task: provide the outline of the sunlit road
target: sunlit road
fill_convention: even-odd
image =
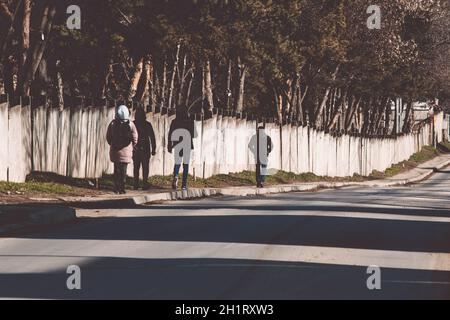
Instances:
[[[81,216],[76,223],[33,232],[13,238],[0,238],[0,298],[65,299],[96,298],[163,299],[304,299],[315,298],[360,299],[401,298],[450,299],[450,171],[444,170],[422,184],[411,187],[376,189],[349,188],[311,193],[296,193],[253,198],[224,197],[123,209],[84,210],[79,212]],[[66,267],[75,264],[81,267],[81,290],[68,290]],[[366,282],[369,276],[366,269],[370,264],[381,267],[381,290],[368,290]]]

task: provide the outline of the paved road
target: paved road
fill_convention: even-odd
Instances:
[[[450,299],[450,170],[435,174],[428,182],[412,187],[377,189],[348,188],[311,193],[285,194],[254,198],[226,197],[123,209],[82,210],[79,222],[14,238],[0,239],[0,298],[76,298],[229,299],[295,299],[310,298],[341,299],[360,298],[364,299],[401,298]],[[66,287],[66,267],[73,264],[80,266],[82,290],[70,292]],[[381,290],[368,290],[366,283],[368,277],[367,268],[370,264],[381,267]]]

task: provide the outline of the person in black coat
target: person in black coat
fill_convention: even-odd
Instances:
[[[171,123],[168,135],[168,152],[171,153],[174,151],[175,162],[173,174],[172,187],[175,191],[178,186],[178,177],[181,166],[183,163],[182,189],[187,190],[187,182],[191,152],[194,148],[193,139],[197,136],[194,123],[194,120],[190,119],[188,113],[187,108],[183,106],[179,106],[176,110],[176,118]],[[183,138],[188,139],[187,146],[183,143]]]
[[[143,190],[148,190],[149,186],[148,180],[149,176],[149,171],[150,161],[151,155],[156,155],[156,143],[155,134],[151,123],[146,120],[146,114],[143,108],[138,108],[136,111],[134,124],[137,129],[138,133],[138,142],[133,151],[134,175],[134,187],[136,191],[139,187],[139,181],[140,169],[142,166],[143,178]]]
[[[267,174],[268,158],[273,149],[273,145],[271,137],[267,135],[263,126],[259,126],[257,132],[251,139],[249,145],[249,149],[253,154],[255,158],[256,162],[256,180],[258,188],[262,188],[266,178]]]

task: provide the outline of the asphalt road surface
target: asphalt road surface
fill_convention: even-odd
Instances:
[[[419,185],[394,188],[348,188],[310,193],[297,193],[248,198],[222,197],[120,209],[88,209],[80,211],[81,218],[75,223],[32,232],[12,238],[0,238],[0,298],[58,299],[103,298],[122,299],[387,299],[450,299],[450,170],[445,170],[436,174],[429,180]],[[69,275],[66,271],[69,265],[78,265],[81,271],[81,290],[69,290],[66,285]],[[379,266],[381,290],[368,290],[368,266]]]

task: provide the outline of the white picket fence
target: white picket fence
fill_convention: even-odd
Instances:
[[[114,107],[80,107],[61,110],[44,106],[12,105],[4,101],[0,107],[0,181],[23,182],[31,171],[51,172],[76,178],[95,178],[112,173],[112,165],[109,159],[109,149],[105,139],[107,127],[114,116]],[[274,147],[269,157],[269,169],[300,173],[310,172],[323,176],[345,177],[355,174],[368,175],[374,170],[382,171],[394,164],[407,159],[424,146],[432,143],[433,124],[425,124],[419,132],[392,138],[365,138],[346,135],[337,137],[306,127],[289,124],[281,126],[274,123],[266,123],[266,132],[272,139]],[[194,122],[198,136],[194,141],[194,150],[190,172],[198,177],[206,178],[214,175],[255,169],[255,159],[248,147],[250,140],[256,133],[256,121],[249,121],[233,117],[214,115],[211,119]],[[173,155],[168,153],[166,147],[167,133],[173,116],[162,115],[158,113],[148,113],[148,119],[154,127],[157,144],[157,154],[151,160],[151,175],[170,175],[173,167]],[[443,138],[444,116],[438,113],[435,117],[435,136],[440,142]],[[131,165],[128,174],[132,174]]]

